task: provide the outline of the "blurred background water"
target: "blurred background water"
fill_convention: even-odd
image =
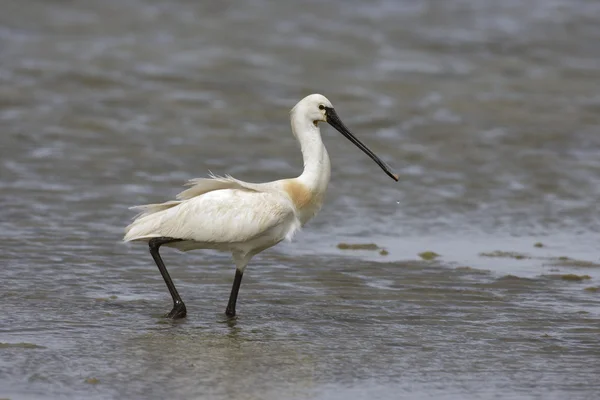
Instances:
[[[68,398],[352,399],[369,398],[451,399],[490,398],[595,399],[600,391],[599,223],[600,171],[600,3],[594,0],[444,0],[317,1],[0,0],[0,397],[15,399]],[[234,271],[228,255],[210,252],[183,254],[166,250],[163,255],[188,307],[188,320],[171,324],[160,316],[170,308],[169,294],[144,245],[121,245],[123,229],[133,215],[128,206],[171,199],[187,179],[205,176],[209,170],[250,181],[266,181],[299,175],[303,159],[289,128],[288,111],[300,98],[315,91],[328,96],[347,125],[402,176],[396,185],[374,163],[331,128],[323,130],[334,169],[325,207],[292,244],[282,244],[256,257],[244,277],[235,322],[222,317]],[[338,243],[375,244],[386,252],[339,250]],[[418,255],[426,250],[442,255],[428,262]]]

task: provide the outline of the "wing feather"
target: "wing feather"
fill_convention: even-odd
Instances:
[[[126,228],[125,241],[136,240],[147,240],[153,237],[170,237],[199,242],[225,244],[249,241],[266,233],[279,226],[283,226],[292,221],[296,218],[293,206],[287,197],[271,192],[260,192],[244,189],[215,190],[180,201],[154,213],[143,215]],[[282,231],[282,240],[288,232]]]
[[[257,188],[255,184],[252,184],[241,181],[234,178],[229,175],[219,176],[210,173],[208,178],[198,178],[190,180],[185,185],[191,187],[183,191],[177,195],[177,200],[187,200],[204,194],[212,191],[224,189],[236,189],[256,191]]]

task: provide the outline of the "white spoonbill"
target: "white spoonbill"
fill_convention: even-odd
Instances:
[[[159,254],[159,248],[163,245],[186,251],[197,249],[214,249],[231,252],[236,266],[236,273],[226,311],[227,316],[234,317],[238,293],[245,268],[253,256],[285,239],[290,240],[297,231],[320,210],[330,177],[330,159],[321,138],[319,122],[327,122],[364,152],[380,166],[388,176],[398,182],[398,177],[387,165],[352,134],[339,118],[329,100],[321,94],[312,94],[301,100],[290,112],[292,131],[300,144],[304,162],[304,172],[297,178],[279,180],[266,183],[248,183],[229,176],[194,179],[188,182],[189,188],[178,195],[177,200],[133,207],[142,211],[126,229],[124,241],[148,241],[150,252],[162,275],[173,299],[173,308],[165,317],[176,319],[186,317],[186,308]]]

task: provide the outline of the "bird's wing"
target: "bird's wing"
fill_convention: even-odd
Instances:
[[[160,212],[179,205],[183,201],[188,200],[216,190],[233,189],[237,189],[251,191],[262,191],[266,189],[265,184],[256,184],[244,182],[227,175],[223,177],[215,175],[211,173],[209,178],[198,178],[190,180],[185,185],[191,187],[181,192],[177,195],[177,200],[168,201],[163,203],[140,205],[132,207],[130,209],[138,210],[139,214],[135,216],[136,220],[152,214]]]
[[[185,185],[191,187],[183,191],[177,195],[177,199],[182,200],[187,200],[215,190],[226,189],[237,189],[255,191],[261,191],[261,184],[255,184],[244,182],[234,178],[229,175],[223,176],[217,176],[211,173],[209,178],[198,178],[190,180]]]
[[[147,240],[154,237],[169,237],[205,243],[223,244],[245,242],[264,235],[272,235],[280,240],[291,236],[299,227],[293,206],[287,197],[273,192],[260,192],[236,189],[212,190],[211,191],[179,202],[174,206],[136,219],[126,230],[125,241],[136,240]]]

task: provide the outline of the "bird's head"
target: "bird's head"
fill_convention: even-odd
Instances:
[[[312,94],[299,101],[291,112],[294,114],[301,115],[312,122],[316,127],[321,122],[326,122],[332,126],[365,153],[383,169],[386,174],[396,181],[398,181],[398,175],[393,173],[390,167],[377,156],[365,145],[353,135],[347,127],[346,127],[338,116],[331,102],[324,96],[320,94]]]

